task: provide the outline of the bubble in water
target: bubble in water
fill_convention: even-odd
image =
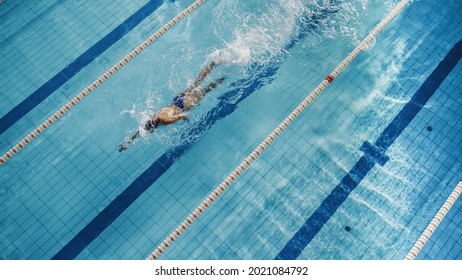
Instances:
[[[241,41],[234,41],[225,49],[220,50],[216,50],[209,55],[209,59],[217,61],[217,60],[222,59],[225,65],[236,64],[242,66],[248,65],[251,59],[251,51],[249,47]]]

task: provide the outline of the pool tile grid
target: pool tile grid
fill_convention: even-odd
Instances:
[[[447,162],[450,166],[459,165],[459,170],[445,166],[437,161],[436,156],[430,157],[422,157],[416,152],[404,157],[405,163],[398,161],[385,172],[396,174],[403,173],[403,170],[410,170],[396,178],[401,181],[396,190],[391,190],[391,193],[399,195],[399,201],[404,204],[400,206],[400,212],[403,213],[409,209],[409,213],[396,221],[396,225],[403,226],[414,230],[407,229],[397,241],[406,240],[406,242],[401,242],[402,247],[395,245],[398,249],[403,250],[415,241],[416,235],[422,227],[435,213],[438,203],[445,199],[449,193],[451,187],[449,187],[451,181],[457,180],[457,177],[460,172],[460,164],[455,160],[451,160]],[[381,176],[368,183],[374,186],[379,187],[390,184],[389,180],[384,182]],[[408,130],[419,131],[423,131],[428,134],[427,123],[413,128],[412,122]],[[409,136],[405,142],[411,142],[410,145],[414,146],[422,141]],[[453,150],[457,145],[452,144],[445,147],[449,150],[444,153],[453,152],[458,149]],[[403,252],[398,250],[392,257],[398,259],[402,258]],[[399,149],[398,153],[402,155],[406,153],[406,149]],[[424,139],[424,146],[428,145],[428,139]],[[432,168],[425,167],[429,161]],[[389,216],[394,217],[394,212],[392,211]],[[446,122],[440,122],[442,125]],[[417,212],[414,214],[414,208]],[[400,169],[399,165],[403,165]],[[414,191],[410,191],[414,188]]]
[[[226,246],[223,247],[226,248]],[[269,162],[268,164],[270,164]],[[266,174],[266,173],[265,172],[265,174]],[[209,249],[209,251],[210,251],[210,250]],[[221,250],[220,249],[220,251],[221,251]]]
[[[6,2],[2,3],[2,8],[0,11],[0,15],[3,19],[2,23],[2,28],[0,32],[0,37],[4,40],[16,34],[21,32],[21,29],[24,29],[30,23],[40,19],[51,9],[59,2],[56,0],[50,0],[52,1],[47,1],[41,5],[33,4],[29,2],[19,1],[11,1],[8,3]]]
[[[417,157],[418,161],[413,164],[412,154],[411,156],[405,157],[406,162],[403,170],[423,168],[423,171],[419,171],[422,176],[417,180],[413,181],[413,177],[406,176],[398,179],[405,180],[399,184],[406,190],[409,189],[409,185],[415,185],[416,189],[423,192],[412,198],[410,196],[411,203],[415,205],[413,208],[417,207],[417,211],[421,208],[426,208],[431,209],[425,213],[426,219],[429,219],[431,215],[435,212],[435,208],[432,204],[446,198],[450,191],[451,188],[443,184],[448,184],[447,179],[452,178],[451,182],[457,181],[458,172],[457,171],[457,167],[458,165],[460,170],[460,163],[456,160],[448,161],[447,164],[453,166],[455,162],[456,169],[445,166],[434,157],[430,161],[428,155],[425,157],[419,156]],[[407,130],[411,132],[422,131],[421,134],[429,135],[431,133],[428,129],[429,118],[424,115],[434,115],[427,113],[425,107],[420,114],[416,116],[414,123],[419,123],[418,127],[415,127],[412,122]],[[399,242],[393,246],[399,249],[395,254],[388,252],[385,256],[398,259],[402,258],[403,253],[400,244],[404,248],[413,242],[413,236],[418,233],[411,234],[410,230],[406,230],[397,241],[406,240],[408,242]],[[420,221],[425,220],[420,217],[421,211],[411,216],[408,215],[408,221],[404,221],[398,220],[398,226],[401,227],[405,226],[416,229],[412,231],[417,231],[421,228]],[[420,139],[416,142],[414,137],[405,136],[407,146],[419,147],[419,143],[423,143],[422,146],[428,149],[429,144],[434,144],[434,139],[428,139],[428,136],[420,137]],[[450,102],[446,104],[439,104],[440,106],[428,106],[432,109],[440,111],[442,110],[438,108],[444,108],[450,112],[459,106],[460,108],[460,103]],[[450,145],[446,142],[443,149],[448,149],[445,151],[446,157],[450,153],[458,152],[457,146],[454,142]],[[446,125],[451,122],[447,119],[438,122],[432,121],[435,125],[433,129],[433,134],[438,134],[439,133],[434,131]],[[378,186],[389,185],[390,181],[383,182],[382,179],[383,175],[378,178],[371,181],[373,182],[367,182],[373,186]],[[391,172],[392,174],[399,173],[400,168],[398,166],[404,162],[396,162],[391,166],[391,170],[386,172]],[[425,176],[428,177],[426,181],[427,186],[423,185],[428,189],[422,191],[422,186],[418,186],[419,182],[422,182]],[[308,246],[301,258],[309,258],[314,256],[308,253],[310,250]],[[380,258],[384,256],[369,254],[364,256],[367,258]],[[381,213],[385,213],[390,212],[389,217],[394,217],[396,211],[383,211],[382,209]],[[457,135],[457,131],[460,131],[460,127],[454,127],[450,126],[449,130],[454,131]],[[380,203],[374,202],[373,196],[371,199],[367,199],[364,201],[372,201],[374,205],[380,206]],[[457,73],[457,68],[448,76],[448,80],[451,80],[452,73]],[[398,149],[399,154],[405,153],[407,149]],[[435,188],[439,184],[439,185],[447,188],[440,190]],[[406,197],[409,192],[408,191],[399,195],[402,197]],[[331,222],[331,227],[335,229],[337,225],[335,222]],[[402,212],[406,210],[406,202],[401,211]],[[444,114],[449,118],[454,116],[451,114]],[[460,114],[454,118],[456,121],[460,118]],[[427,206],[422,206],[422,202],[427,202]],[[352,208],[350,211],[354,212],[357,208]],[[361,244],[368,244],[362,240],[361,240]],[[447,83],[443,83],[442,88],[444,88]],[[415,203],[416,199],[420,200],[421,202]],[[324,258],[329,258],[329,255],[324,255]],[[377,249],[372,249],[373,253],[377,251]],[[435,99],[440,97],[437,93]],[[440,165],[439,169],[434,166]],[[404,134],[406,135],[409,133],[405,131]],[[356,197],[358,194],[352,194]],[[440,125],[436,125],[436,123],[440,123]],[[456,140],[457,144],[460,140]],[[335,236],[331,238],[335,240]],[[420,135],[418,134],[412,133],[415,135]],[[412,171],[408,173],[415,173]],[[433,150],[431,147],[429,150]],[[430,195],[428,191],[431,191]],[[457,253],[453,253],[454,256]],[[313,257],[319,257],[318,255]],[[408,201],[407,205],[409,205]]]
[[[401,259],[406,252],[406,248],[412,244],[421,227],[434,215],[436,206],[434,204],[445,199],[445,195],[450,187],[445,190],[440,187],[436,190],[434,183],[439,181],[429,180],[434,176],[434,172],[421,167],[422,181],[413,180],[414,169],[419,169],[419,161],[412,165],[413,160],[411,156],[406,159],[407,163],[400,170],[412,169],[407,174],[403,174],[393,180],[382,180],[387,177],[379,174],[383,172],[394,173],[399,169],[400,161],[389,163],[395,165],[389,170],[377,170],[371,173],[352,195],[341,207],[329,223],[325,225],[326,229],[322,229],[313,241],[313,245],[322,243],[326,248],[326,241],[328,245],[338,239],[344,239],[346,233],[350,240],[359,240],[355,242],[360,245],[355,250],[354,254],[344,255],[345,251],[352,250],[356,247],[337,246],[337,250],[330,253],[317,254],[310,243],[305,250],[300,259],[320,258],[325,259],[353,256],[357,258],[366,258],[381,259],[386,258]],[[370,240],[367,236],[374,236],[378,232],[383,231],[388,228],[385,238],[381,239],[379,234],[376,241]],[[430,195],[417,182],[428,181],[425,187],[436,192],[436,196]],[[378,216],[384,222],[378,224],[374,216]],[[422,208],[427,208],[426,214],[422,218]],[[450,175],[455,179],[458,173],[454,172]],[[337,222],[343,218],[346,222]],[[377,254],[381,249],[383,255]],[[367,210],[358,211],[361,207]],[[425,126],[421,126],[421,130],[425,130]],[[390,208],[390,201],[394,201],[392,205]],[[359,237],[355,233],[362,233]],[[417,213],[412,214],[415,208]],[[406,215],[407,210],[411,213]],[[345,229],[347,224],[349,230]],[[426,202],[424,207],[422,202]],[[366,217],[364,213],[369,213]],[[349,220],[358,222],[354,223]],[[430,178],[422,178],[425,176]],[[400,151],[401,156],[403,151]],[[415,230],[408,229],[415,228]]]
[[[172,175],[165,178],[160,178],[153,188],[147,190],[147,194],[144,195],[126,210],[126,212],[120,217],[88,246],[90,250],[96,246],[107,241],[109,237],[118,240],[127,240],[123,242],[115,242],[112,247],[114,251],[122,256],[138,259],[143,259],[149,254],[148,250],[153,246],[152,240],[161,236],[167,234],[167,228],[175,227],[180,222],[180,217],[189,211],[189,208],[193,207],[194,200],[188,201],[189,199],[203,196],[208,190],[204,188],[207,184],[196,177],[189,177],[185,173],[180,179],[178,175]],[[134,225],[128,232],[123,229],[128,225]],[[169,204],[162,203],[166,199],[170,200]],[[126,246],[132,242],[134,246]],[[97,258],[102,257],[97,254]],[[77,256],[80,259],[82,255]]]
[[[27,208],[42,210],[46,209],[45,204],[51,207],[49,214],[42,217],[34,217],[43,225],[48,224],[47,220],[54,213],[63,220],[67,226],[57,230],[60,232],[52,234],[59,240],[60,245],[55,249],[59,249],[64,245],[63,242],[74,234],[73,231],[83,226],[88,222],[85,220],[92,216],[92,212],[96,214],[103,204],[110,202],[118,193],[119,188],[108,187],[100,192],[96,187],[101,182],[105,180],[105,184],[111,186],[117,186],[124,185],[124,181],[128,182],[134,179],[131,174],[126,173],[120,168],[113,169],[112,167],[104,170],[93,161],[93,155],[86,154],[89,151],[80,151],[79,157],[83,160],[81,165],[77,165],[71,164],[55,172],[53,169],[53,161],[41,166],[49,170],[50,177],[41,179],[55,186],[50,193],[44,193],[39,190],[31,190],[37,193],[32,195],[36,198],[23,200],[19,197],[9,202],[11,203],[20,202],[17,209],[24,209],[24,204],[30,204],[30,201],[37,201],[37,206],[30,206]],[[13,206],[7,206],[8,210],[11,210],[10,217],[13,219],[22,212],[17,212]],[[77,181],[73,179],[79,177],[79,172],[85,172],[90,175],[82,181]],[[103,151],[98,148],[90,153],[99,152],[101,156],[108,157]],[[119,179],[121,174],[126,174],[126,178],[122,181]],[[52,257],[53,251],[47,251],[48,258]],[[41,256],[33,255],[33,258],[43,258],[45,255]],[[51,237],[49,242],[43,244],[53,244]],[[85,206],[89,204],[94,205],[94,208]],[[26,251],[23,255],[31,257]],[[31,192],[27,188],[23,192]],[[22,220],[18,218],[18,224]],[[83,170],[88,168],[88,172]],[[51,234],[54,229],[50,229]],[[26,196],[30,198],[31,194]]]
[[[2,51],[0,58],[0,65],[16,70],[5,72],[6,82],[2,92],[6,96],[15,96],[7,102],[2,102],[0,114],[2,116],[12,109],[52,77],[107,34],[108,30],[112,30],[147,1],[143,0],[133,3],[123,4],[113,1],[104,5],[94,3],[79,5],[73,1],[66,1],[55,5],[51,5],[41,18],[28,22],[19,30],[8,37],[0,47]],[[21,15],[25,11],[12,9],[9,13]],[[82,9],[88,9],[92,12],[81,12]],[[8,92],[15,92],[15,94],[8,94]],[[30,45],[31,41],[36,43]]]
[[[436,153],[432,154],[432,158],[436,158],[435,164],[431,167],[430,172],[440,167],[439,171],[448,173],[444,178],[441,183],[444,187],[438,196],[434,201],[440,201],[448,196],[453,187],[450,186],[456,184],[457,177],[462,171],[462,165],[456,156],[462,154],[461,143],[462,145],[462,129],[461,125],[462,119],[460,112],[462,105],[462,101],[455,101],[450,98],[441,98],[434,102],[439,104],[428,110],[435,116],[429,123],[433,128],[432,132],[444,134],[441,128],[449,128],[452,133],[447,138],[446,134],[443,142],[434,139],[438,142]],[[460,233],[462,229],[462,213],[460,207],[461,203],[459,198],[453,207],[435,232],[434,236],[431,237],[417,259],[461,259],[461,253],[462,242]],[[450,82],[443,84],[441,97],[452,93],[446,89],[462,84],[462,66],[460,62],[458,66],[455,70],[448,78]],[[456,121],[451,125],[449,125],[450,120]],[[447,102],[438,102],[443,99]]]

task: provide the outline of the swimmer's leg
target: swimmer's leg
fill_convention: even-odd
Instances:
[[[190,94],[184,96],[184,110],[188,110],[193,107],[197,105],[203,98],[206,94],[215,88],[220,84],[222,83],[225,78],[223,77],[222,77],[209,84],[204,88],[200,90],[195,90]]]
[[[224,79],[226,78],[222,77],[212,82],[205,87],[205,88],[198,92],[199,93],[201,98],[207,94],[209,92],[215,88],[224,81]]]
[[[201,71],[194,83],[182,93],[178,95],[183,95],[191,92],[201,84],[208,74],[210,74],[214,67],[218,66],[218,65],[224,60],[220,59],[216,61],[213,61]]]

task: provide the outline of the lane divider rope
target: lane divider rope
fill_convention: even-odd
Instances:
[[[404,260],[414,260],[423,248],[429,239],[435,231],[448,212],[454,204],[462,192],[462,179],[441,207],[435,216],[421,235],[417,240],[414,245],[406,256]]]
[[[206,0],[197,0],[164,25],[136,48],[118,62],[88,86],[76,96],[35,129],[29,133],[26,137],[9,150],[4,155],[0,157],[0,165],[6,164],[4,163],[17,153],[68,111],[87,96],[107,79],[119,70],[156,40],[158,39],[171,28],[185,17],[198,8]]]
[[[372,41],[393,18],[405,7],[409,0],[402,0],[365,38],[320,84],[307,96],[283,122],[279,124],[247,158],[212,192],[185,220],[146,258],[151,260],[158,259],[161,254],[197,219],[199,215],[203,213],[246,169],[292,122],[296,119],[307,106],[311,104],[318,95],[344,70],[363,49],[367,47]]]

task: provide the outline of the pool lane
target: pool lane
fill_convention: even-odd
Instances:
[[[95,44],[77,58],[44,84],[6,114],[0,120],[0,134],[2,134],[28,113],[36,107],[43,101],[94,60],[142,22],[145,19],[161,6],[164,0],[151,0],[142,7]]]
[[[213,125],[219,120],[224,118],[234,112],[238,105],[245,99],[261,87],[271,82],[273,77],[283,62],[279,61],[276,63],[266,66],[253,65],[252,73],[260,73],[252,77],[240,80],[230,86],[235,89],[227,92],[220,97],[217,105],[205,115],[193,126],[185,132],[181,139],[193,139],[184,142],[177,146],[170,149],[161,156],[136,179],[102,211],[75,236],[58,252],[52,258],[53,260],[66,259],[74,259],[114,221],[150,187],[154,183],[182,156],[186,153],[200,140],[202,135]],[[336,12],[329,11],[320,13],[309,19],[298,35],[289,42],[284,49],[289,50],[299,41],[303,39],[309,32],[316,28],[316,25],[311,25],[308,23],[318,21],[327,17]],[[189,136],[193,135],[196,137],[186,137]]]
[[[444,58],[416,92],[410,100],[380,135],[374,144],[366,142],[362,145],[360,149],[364,154],[349,172],[334,189],[321,204],[319,208],[312,214],[278,254],[275,258],[277,260],[292,260],[296,259],[352,192],[360,183],[376,163],[382,166],[390,159],[386,156],[386,152],[396,139],[426,104],[449,74],[454,68],[462,57],[462,39],[452,47],[452,48]]]

